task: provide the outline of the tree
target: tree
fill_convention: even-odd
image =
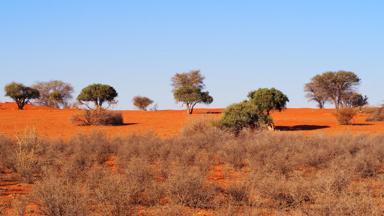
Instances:
[[[146,111],[148,106],[153,103],[153,102],[154,101],[147,97],[137,96],[133,98],[133,102],[134,106],[135,106],[141,110],[142,110]]]
[[[112,86],[104,84],[92,84],[82,89],[81,93],[78,95],[77,99],[81,104],[85,104],[89,107],[86,102],[91,102],[95,104],[96,109],[100,109],[105,102],[106,102],[110,104],[117,102],[114,100],[118,95],[118,94],[114,88]]]
[[[39,97],[40,95],[38,90],[30,87],[24,86],[24,85],[20,83],[13,82],[5,86],[5,96],[11,97],[16,103],[18,107],[19,110],[23,110],[24,106],[29,103],[31,99],[35,99]]]
[[[68,106],[70,98],[71,99],[72,99],[73,87],[69,84],[59,80],[52,80],[54,81],[43,82],[39,82],[33,85],[32,87],[40,91],[40,97],[34,101],[35,103],[46,106],[58,108],[63,107],[63,108]]]
[[[305,85],[304,90],[305,90],[307,99],[311,101],[315,101],[318,105],[319,108],[322,109],[324,108],[325,104],[327,101],[327,96],[322,92],[320,90],[316,85],[315,83],[310,82]]]
[[[364,106],[368,104],[368,97],[355,92],[354,92],[349,95],[344,98],[346,99],[343,99],[345,106],[350,107],[357,107],[361,109]]]
[[[233,104],[229,106],[225,109],[222,117],[220,121],[220,125],[225,128],[227,128],[236,134],[237,134],[244,128],[249,128],[253,129],[259,127],[259,123],[260,118],[259,113],[256,106],[248,101],[244,101],[239,103]]]
[[[191,71],[184,73],[178,73],[172,78],[173,94],[176,101],[185,104],[186,107],[189,114],[192,114],[195,106],[199,103],[210,104],[213,102],[213,98],[210,96],[208,91],[202,91],[205,87],[204,82],[204,78],[199,71]]]
[[[286,105],[289,100],[287,96],[280,91],[274,88],[260,88],[259,90],[253,91],[248,94],[248,97],[251,103],[253,103],[261,113],[265,113],[268,117],[269,115],[272,110],[276,110],[280,111],[286,108]]]
[[[311,80],[309,84],[310,85],[315,88],[315,92],[318,92],[329,100],[335,105],[336,109],[338,109],[343,105],[343,101],[347,95],[349,95],[355,91],[355,87],[360,84],[360,79],[355,73],[347,71],[340,71],[334,72],[330,71],[314,76]]]

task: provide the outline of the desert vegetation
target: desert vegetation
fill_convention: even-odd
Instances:
[[[34,99],[39,98],[40,94],[38,90],[24,85],[20,83],[13,82],[5,86],[4,90],[5,92],[5,96],[12,98],[16,103],[19,110],[23,110],[24,106],[29,103],[31,99]]]
[[[103,84],[91,84],[83,89],[77,98],[79,103],[84,105],[88,108],[75,114],[71,117],[71,121],[75,124],[80,126],[101,125],[124,125],[123,117],[121,113],[117,111],[111,111],[104,107],[103,106],[104,103],[108,103],[108,106],[117,103],[115,99],[118,95],[117,91],[113,87],[109,85]],[[94,106],[90,105],[89,103],[93,104]]]
[[[209,95],[209,91],[203,91],[205,87],[204,78],[201,73],[197,69],[192,71],[183,73],[179,73],[175,74],[172,78],[172,82],[174,99],[178,102],[182,103],[186,106],[188,114],[192,114],[194,108],[198,103],[211,104],[213,101],[213,97]]]
[[[162,139],[153,134],[136,134],[125,137],[110,138],[105,134],[98,132],[76,136],[69,140],[49,140],[41,138],[32,129],[21,134],[15,139],[0,137],[0,167],[2,172],[11,171],[12,175],[7,176],[7,180],[15,180],[33,184],[32,191],[25,195],[18,195],[13,201],[2,206],[3,214],[20,215],[26,212],[45,215],[192,215],[202,212],[213,215],[255,215],[264,214],[293,215],[382,215],[381,202],[382,189],[380,181],[384,159],[383,145],[384,135],[346,135],[324,136],[319,135],[307,136],[296,134],[242,130],[237,136],[219,129],[209,121],[197,121],[184,129],[180,135],[166,139]]]
[[[35,83],[32,87],[37,90],[39,91],[39,97],[34,100],[34,103],[40,105],[56,108],[64,108],[69,107],[70,103],[70,101],[72,98],[72,94],[74,90],[71,84],[58,80],[53,80],[51,81],[43,82],[39,82]]]
[[[239,103],[233,104],[226,108],[220,121],[219,124],[222,128],[228,129],[236,134],[237,134],[244,128],[255,129],[259,129],[263,127],[269,127],[270,129],[274,129],[273,119],[270,114],[272,110],[281,111],[286,108],[286,105],[289,100],[287,96],[280,91],[274,88],[269,89],[267,88],[260,88],[260,89],[253,91],[248,94],[248,100],[245,100]]]
[[[139,109],[142,110],[146,111],[149,105],[151,105],[154,101],[147,97],[140,96],[136,96],[131,100],[133,101],[133,105]]]

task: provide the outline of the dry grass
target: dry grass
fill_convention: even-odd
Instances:
[[[289,215],[383,215],[380,205],[384,191],[372,191],[372,181],[379,182],[382,188],[384,157],[384,135],[368,135],[306,136],[281,132],[262,132],[254,133],[247,131],[241,133],[236,137],[231,134],[221,131],[206,122],[199,122],[184,130],[178,137],[162,139],[153,134],[133,135],[123,138],[108,138],[104,133],[96,133],[78,136],[68,141],[43,141],[33,132],[16,140],[0,138],[0,148],[10,152],[0,159],[1,169],[7,169],[13,162],[32,165],[16,165],[15,171],[20,180],[34,182],[33,191],[27,199],[38,203],[39,210],[46,215],[132,215],[151,212],[155,215],[188,215],[200,211],[206,211],[220,215],[251,215],[266,214]],[[212,180],[212,171],[215,167],[222,167],[222,180]],[[33,178],[24,178],[21,167],[25,167]],[[17,156],[21,151],[26,157]],[[114,169],[110,168],[111,157]]]

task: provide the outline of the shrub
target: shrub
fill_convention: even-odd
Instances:
[[[369,121],[384,121],[384,107],[380,107],[375,109],[371,112],[366,120]]]
[[[114,111],[110,111],[103,109],[97,109],[95,110],[85,110],[81,113],[76,114],[72,116],[71,121],[75,124],[80,126],[101,125],[124,125],[122,113]]]
[[[133,102],[134,106],[135,106],[141,110],[142,110],[146,111],[148,106],[153,103],[153,102],[154,101],[147,97],[137,96],[133,98]]]
[[[344,125],[348,125],[352,124],[352,122],[357,113],[355,109],[353,108],[340,108],[342,109],[338,109],[335,114],[337,120],[339,124]]]
[[[249,128],[254,129],[260,126],[259,121],[261,118],[261,116],[258,111],[256,107],[252,104],[246,101],[243,102],[231,105],[225,109],[221,121],[220,119],[220,123],[221,127],[226,128],[233,132],[237,134],[244,128]]]
[[[40,204],[40,210],[44,215],[55,216],[72,215],[83,216],[89,215],[90,211],[90,205],[87,192],[87,188],[82,187],[79,183],[73,184],[74,183],[69,184],[69,182],[64,179],[59,178],[51,176],[38,183],[35,187],[33,194],[33,196]]]

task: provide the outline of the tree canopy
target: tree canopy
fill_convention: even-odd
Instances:
[[[289,101],[288,97],[279,90],[278,90],[274,88],[261,88],[257,90],[250,92],[248,95],[250,102],[254,104],[260,112],[265,112],[266,115],[270,115],[270,111],[275,110],[281,111],[281,110],[286,108],[286,105]]]
[[[195,106],[199,103],[209,104],[213,102],[213,98],[210,96],[208,91],[203,91],[205,87],[204,82],[204,78],[199,71],[191,71],[184,73],[178,73],[172,78],[173,94],[176,101],[185,104],[186,107],[189,114],[192,114]]]
[[[135,96],[133,99],[133,103],[138,109],[146,111],[148,106],[153,103],[153,100],[149,99],[151,98],[140,96]]]
[[[331,101],[335,106],[338,110],[345,102],[352,93],[356,92],[356,88],[360,83],[360,79],[355,73],[347,71],[338,71],[334,72],[330,71],[314,76],[309,83],[306,84],[305,91],[313,95],[318,95],[322,98]],[[310,100],[313,100],[313,98],[309,97]]]
[[[40,92],[40,96],[38,99],[34,100],[34,104],[35,103],[46,106],[58,108],[63,107],[67,107],[69,104],[70,99],[72,99],[73,87],[68,83],[58,80],[51,80],[53,81],[43,82],[38,82],[32,86],[32,87],[36,89]]]
[[[7,96],[11,98],[15,101],[17,105],[19,110],[23,110],[25,105],[29,103],[31,99],[34,99],[39,98],[40,95],[38,90],[30,87],[24,86],[24,85],[20,83],[13,82],[5,86],[5,96]]]
[[[119,95],[116,91],[112,86],[104,84],[98,84],[92,84],[82,89],[81,93],[78,95],[77,100],[82,104],[87,104],[85,103],[90,102],[94,103],[95,107],[98,109],[102,107],[105,102],[109,103],[110,104],[115,102],[115,98]]]

